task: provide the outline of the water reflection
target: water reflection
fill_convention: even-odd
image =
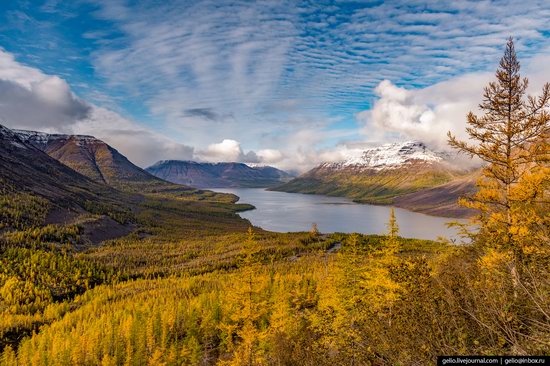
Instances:
[[[390,207],[373,205],[357,204],[346,198],[267,191],[263,189],[241,188],[221,188],[213,190],[220,192],[233,193],[240,197],[240,203],[248,203],[254,205],[257,209],[240,213],[241,217],[247,219],[253,224],[267,230],[279,232],[308,231],[314,221],[321,232],[358,232],[368,234],[382,234],[386,232],[386,225],[390,212]],[[458,220],[430,216],[398,208],[394,208],[400,229],[400,236],[423,239],[436,239],[441,236],[457,239],[456,229],[447,227],[447,223]]]

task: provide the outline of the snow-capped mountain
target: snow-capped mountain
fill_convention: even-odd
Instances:
[[[360,150],[359,149],[348,151],[345,155],[344,160],[337,162],[320,164],[320,168],[339,170],[349,168],[364,170],[370,170],[395,169],[405,165],[419,162],[428,164],[442,162],[448,156],[444,153],[438,153],[431,150],[422,142],[414,141],[406,141],[408,142],[386,144],[378,147]]]
[[[466,179],[468,172],[452,163],[449,154],[436,152],[429,149],[423,142],[409,141],[408,142],[387,144],[373,148],[349,151],[341,161],[323,163],[289,182],[273,189],[279,191],[321,194],[339,196],[346,196],[360,202],[379,204],[394,204],[413,210],[445,216],[462,216],[470,213],[457,209],[456,200],[462,193],[471,190],[471,180]],[[453,184],[459,179],[465,179],[463,184]],[[421,194],[421,199],[416,199],[415,194]],[[438,186],[439,190],[429,190]],[[406,199],[399,199],[406,196]]]
[[[74,140],[75,144],[78,146],[89,144],[104,144],[104,142],[92,136],[86,135],[51,134],[42,132],[35,131],[21,130],[14,129],[13,131],[21,140],[34,146],[42,149],[54,141],[63,141]]]

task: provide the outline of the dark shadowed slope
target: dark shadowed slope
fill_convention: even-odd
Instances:
[[[106,197],[116,193],[113,189],[103,184],[98,183],[79,173],[51,157],[39,149],[21,139],[18,133],[0,125],[0,179],[7,184],[17,187],[17,189],[31,192],[56,202],[79,202],[90,199],[96,199],[101,196]]]
[[[478,171],[471,174],[442,185],[399,196],[394,199],[393,204],[400,207],[427,214],[438,216],[459,218],[473,216],[476,211],[464,207],[457,204],[459,198],[467,196],[475,193],[476,189],[475,183],[478,176]]]
[[[104,183],[119,189],[140,190],[153,187],[166,189],[172,186],[135,165],[115,149],[104,142],[92,136],[53,134],[48,134],[39,132],[15,130],[15,134],[24,142],[43,151],[53,158],[82,174],[97,182]]]

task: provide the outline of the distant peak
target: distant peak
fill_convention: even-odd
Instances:
[[[204,162],[189,160],[178,160],[172,159],[170,160],[161,160],[153,164],[153,166],[167,165],[174,164],[184,164],[203,165],[207,165],[211,166],[218,165],[222,165],[229,166],[234,165],[249,166],[249,165],[245,163],[235,162]]]
[[[385,144],[381,146],[358,150],[358,149],[348,152],[342,161],[334,163],[326,163],[321,166],[334,169],[353,168],[379,170],[389,168],[395,168],[415,162],[434,163],[444,160],[445,154],[431,151],[422,141],[409,141]]]
[[[157,169],[165,167],[174,166],[180,166],[189,165],[205,167],[237,168],[242,169],[260,170],[271,169],[279,171],[286,173],[286,172],[266,164],[258,163],[227,162],[204,162],[189,160],[160,160],[155,163],[146,169]]]

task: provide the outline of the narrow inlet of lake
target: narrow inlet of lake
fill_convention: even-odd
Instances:
[[[239,203],[246,203],[254,205],[256,209],[240,213],[240,216],[248,220],[254,225],[270,231],[281,232],[308,231],[315,222],[322,233],[338,232],[348,233],[355,232],[369,234],[386,234],[391,207],[363,204],[358,204],[346,198],[304,194],[266,191],[265,189],[249,188],[213,188],[216,192],[232,193],[240,197]],[[405,209],[395,208],[395,212],[400,231],[402,237],[434,240],[440,237],[458,239],[456,228],[447,228],[447,223],[455,221],[466,222],[458,219],[436,217],[410,211]]]

